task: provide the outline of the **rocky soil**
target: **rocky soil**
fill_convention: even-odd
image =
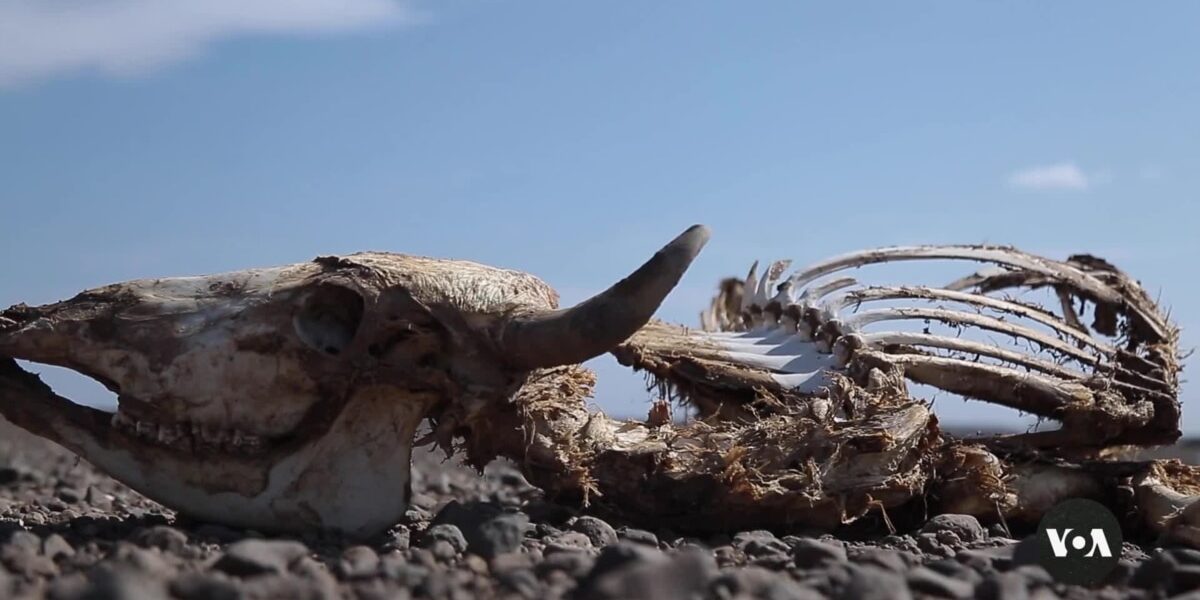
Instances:
[[[648,531],[583,515],[547,502],[511,465],[492,464],[482,476],[432,454],[417,453],[413,505],[405,520],[382,537],[364,544],[320,537],[286,539],[185,520],[95,471],[88,464],[0,423],[0,597],[233,599],[240,598],[626,598],[805,599],[826,597],[876,599],[939,598],[1159,598],[1177,596],[1200,600],[1200,592],[1186,593],[1200,585],[1200,552],[1183,549],[1154,549],[1125,544],[1122,560],[1106,586],[1094,589],[1056,585],[1041,567],[1022,563],[1016,541],[965,516],[943,516],[904,534],[851,541],[825,536],[750,531],[695,540],[666,530]]]

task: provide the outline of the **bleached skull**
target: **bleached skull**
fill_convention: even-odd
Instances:
[[[0,313],[0,413],[16,424],[63,445],[145,495],[179,511],[205,520],[271,531],[325,528],[365,537],[400,520],[408,504],[410,456],[415,428],[434,408],[450,403],[507,403],[537,369],[577,363],[610,350],[644,325],[708,239],[707,229],[696,225],[666,246],[634,274],[572,309],[558,310],[556,292],[534,276],[468,262],[383,253],[318,258],[313,262],[209,276],[131,281],[84,292],[69,300],[40,307],[15,306]],[[114,415],[71,403],[19,368],[13,358],[63,366],[95,378],[119,395],[119,410]]]

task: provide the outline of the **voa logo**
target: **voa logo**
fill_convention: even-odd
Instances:
[[[1064,583],[1078,585],[1094,585],[1104,582],[1119,560],[1124,540],[1116,517],[1103,504],[1087,499],[1070,499],[1058,504],[1045,513],[1040,523],[1036,534],[1021,544],[1029,546],[1037,561],[1057,580]]]
[[[1086,535],[1082,533],[1075,533],[1073,529],[1068,528],[1063,530],[1053,529],[1047,529],[1046,531],[1053,554],[1057,558],[1062,558],[1068,556],[1068,539],[1070,539],[1070,549],[1076,551],[1082,551],[1086,549],[1085,557],[1113,557],[1104,530],[1099,528],[1094,528]]]

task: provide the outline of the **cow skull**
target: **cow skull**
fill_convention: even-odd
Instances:
[[[205,520],[268,531],[331,529],[362,537],[381,531],[401,518],[409,501],[410,454],[415,430],[424,417],[458,403],[505,404],[535,375],[547,368],[578,363],[614,348],[646,323],[707,240],[708,229],[695,225],[670,243],[631,276],[576,307],[558,311],[555,291],[534,276],[468,262],[383,253],[318,258],[313,262],[209,276],[131,281],[84,292],[69,300],[36,308],[19,304],[0,313],[0,414],[22,427],[66,447],[143,494],[181,512]],[[63,366],[92,377],[119,395],[116,415],[74,404],[56,395],[12,359]]]

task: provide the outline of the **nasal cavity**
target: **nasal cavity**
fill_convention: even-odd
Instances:
[[[355,291],[341,286],[324,284],[309,291],[305,296],[297,313],[293,319],[293,324],[297,334],[305,344],[318,351],[335,356],[340,355],[352,342],[363,318],[364,306],[363,298]]]

